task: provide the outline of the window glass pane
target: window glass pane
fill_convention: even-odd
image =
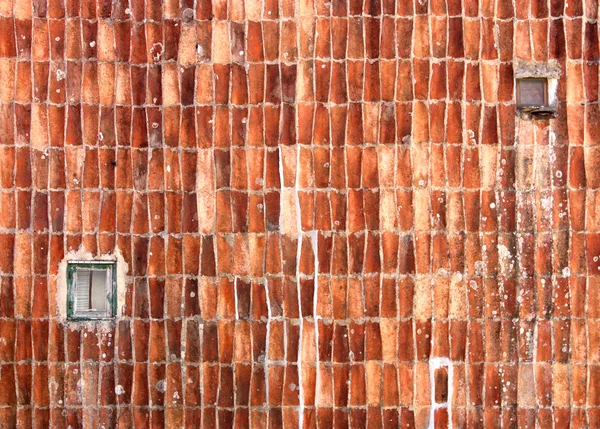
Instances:
[[[92,300],[91,304],[91,308],[96,311],[106,312],[107,296],[107,292],[106,283],[108,279],[108,270],[93,270],[92,273],[92,279],[91,283],[92,291],[90,295]]]
[[[520,81],[519,85],[520,99],[520,105],[525,106],[540,106],[544,105],[545,97],[545,84],[544,80],[540,79],[525,79]]]
[[[107,282],[109,279],[110,270],[96,269],[91,270],[85,269],[77,269],[76,276],[75,307],[77,312],[95,311],[102,312],[106,312],[107,306]]]

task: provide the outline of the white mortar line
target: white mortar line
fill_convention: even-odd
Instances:
[[[267,278],[265,278],[265,289],[267,309],[266,335],[265,346],[264,368],[265,386],[265,406],[268,406],[269,402],[269,358],[270,336],[270,330],[272,314],[271,308],[270,297],[269,282]],[[267,419],[268,421],[268,414]]]
[[[319,387],[321,384],[321,376],[319,362],[319,347],[318,349],[319,342],[318,319],[317,315],[318,283],[318,271],[319,267],[318,260],[318,230],[310,230],[312,249],[313,247],[314,259],[314,279],[313,302],[313,318],[315,342],[315,361],[316,381],[314,398],[315,402],[314,406],[318,406],[319,395]]]
[[[238,303],[238,287],[237,289],[238,277],[236,276],[235,275],[233,284],[234,288],[234,300],[235,310],[234,308],[235,313],[234,326],[238,327],[237,326],[237,322],[239,321],[239,315],[238,310],[239,312]]]
[[[299,313],[299,338],[297,362],[298,382],[299,410],[298,418],[299,420],[299,428],[303,427],[304,396],[303,385],[303,377],[301,359],[302,361],[303,329],[303,323],[304,319],[302,314],[301,305],[300,274],[300,266],[302,243],[302,231],[300,205],[299,197],[300,159],[300,153],[301,149],[299,144],[296,144],[296,174],[294,188],[294,193],[296,216],[297,251],[296,260],[296,282]]]

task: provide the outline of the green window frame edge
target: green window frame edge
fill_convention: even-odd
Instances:
[[[67,320],[72,321],[98,321],[111,320],[115,319],[117,312],[117,275],[116,273],[117,261],[67,261]],[[73,307],[75,300],[75,288],[73,283],[74,275],[78,268],[86,268],[111,269],[112,284],[107,297],[111,314],[103,317],[78,316]]]

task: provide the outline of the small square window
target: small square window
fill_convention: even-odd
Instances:
[[[543,107],[548,105],[548,90],[547,79],[533,78],[517,79],[517,104],[519,108],[534,107]]]
[[[69,319],[74,320],[112,319],[116,313],[116,263],[108,261],[70,261],[67,265],[67,280],[68,284],[67,313]]]

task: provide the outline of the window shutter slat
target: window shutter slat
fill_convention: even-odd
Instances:
[[[89,303],[90,289],[90,281],[91,271],[79,270],[81,271],[77,271],[76,278],[76,295],[75,299],[76,303],[76,311],[85,311],[89,310],[90,302]]]

